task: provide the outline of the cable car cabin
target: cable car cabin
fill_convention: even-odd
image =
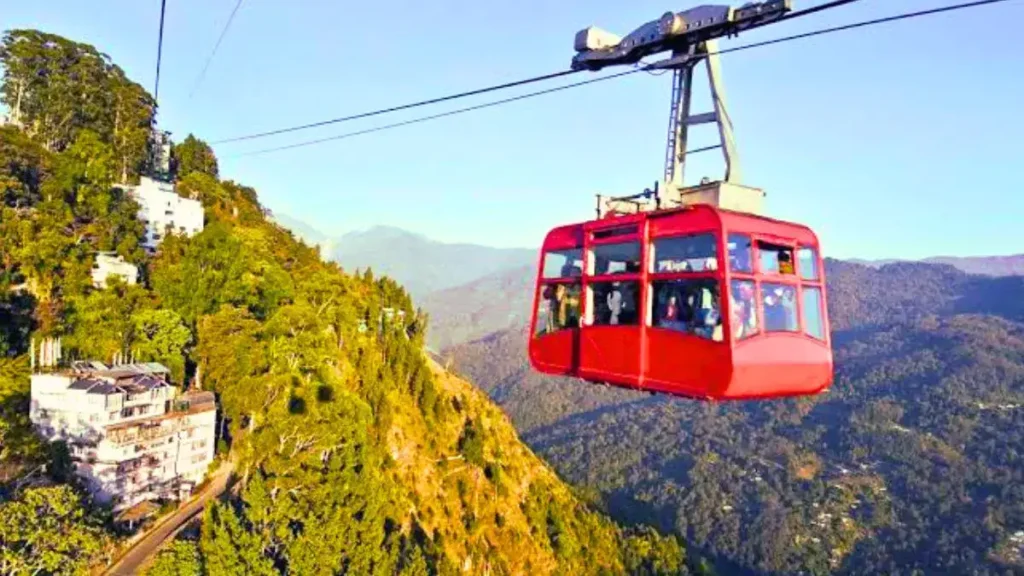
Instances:
[[[657,212],[644,212],[556,228],[547,235],[541,253],[528,353],[534,369],[544,373],[574,377],[593,382],[700,399],[761,399],[818,394],[831,385],[833,368],[823,266],[816,235],[805,226],[701,204]]]

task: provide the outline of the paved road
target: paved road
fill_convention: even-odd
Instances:
[[[207,502],[223,493],[227,487],[232,465],[225,461],[215,473],[211,481],[202,492],[191,500],[183,507],[179,509],[168,519],[164,521],[137,543],[112,566],[104,573],[109,576],[128,576],[136,573],[140,567],[150,558],[182,527],[191,519],[202,512]]]

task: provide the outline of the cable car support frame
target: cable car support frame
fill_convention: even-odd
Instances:
[[[577,33],[572,68],[596,71],[612,65],[637,64],[645,56],[668,51],[672,56],[658,62],[645,65],[646,69],[672,70],[673,78],[663,178],[651,188],[637,194],[615,197],[597,194],[597,219],[639,212],[674,208],[700,202],[747,213],[761,214],[764,191],[741,184],[741,168],[731,120],[728,113],[717,47],[717,38],[736,36],[739,32],[775,22],[791,10],[791,0],[771,0],[763,2],[752,2],[739,7],[705,5],[676,13],[668,12],[658,19],[644,24],[623,38],[592,26]],[[726,166],[722,180],[714,181],[704,178],[699,185],[686,187],[684,177],[688,155],[720,149]],[[710,113],[691,114],[696,67],[705,64],[713,109]],[[719,141],[716,145],[687,150],[690,127],[710,123],[716,123]]]

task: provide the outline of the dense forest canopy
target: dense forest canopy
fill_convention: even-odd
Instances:
[[[1024,569],[1024,305],[1024,278],[970,276],[944,264],[896,263],[876,268],[832,260],[826,263],[837,378],[829,393],[811,398],[769,402],[708,404],[653,396],[538,375],[526,363],[526,328],[504,330],[448,350],[458,370],[480,384],[510,415],[527,442],[572,481],[599,491],[614,518],[649,523],[684,537],[689,547],[717,557],[724,571],[745,573],[868,574],[1015,574]]]
[[[253,188],[222,179],[211,147],[192,135],[173,148],[178,193],[203,203],[206,228],[192,237],[168,234],[154,256],[142,250],[138,206],[122,186],[144,170],[154,100],[96,48],[30,29],[5,33],[0,55],[5,72],[0,92],[14,122],[0,129],[0,493],[0,571],[5,574],[80,574],[109,558],[121,535],[112,530],[110,512],[92,504],[70,471],[66,449],[40,441],[28,423],[30,337],[61,336],[66,357],[105,360],[118,352],[168,365],[176,385],[201,385],[216,394],[227,431],[217,451],[235,467],[237,496],[206,508],[199,537],[173,543],[152,568],[155,574],[449,574],[480,571],[495,573],[684,574],[693,562],[676,540],[642,527],[623,531],[595,509],[592,501],[568,487],[519,442],[508,421],[481,393],[430,363],[422,353],[425,319],[401,286],[368,270],[348,273],[268,220]],[[89,274],[97,251],[114,251],[141,269],[138,285],[111,280],[106,288],[94,288]]]

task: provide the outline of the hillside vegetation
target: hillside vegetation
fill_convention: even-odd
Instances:
[[[215,157],[207,145],[191,135],[175,148],[179,194],[199,200],[205,209],[205,230],[191,238],[168,234],[155,257],[142,251],[136,203],[113,183],[135,178],[145,169],[146,145],[133,130],[150,129],[153,101],[93,47],[34,31],[10,31],[4,38],[2,99],[20,126],[0,127],[0,519],[0,574],[81,574],[107,559],[121,536],[112,530],[110,512],[91,504],[68,471],[67,452],[39,441],[27,423],[29,337],[62,336],[66,357],[105,359],[124,351],[169,365],[177,384],[191,383],[200,373],[203,388],[215,391],[229,431],[217,451],[230,452],[239,480],[237,496],[206,508],[199,538],[176,542],[153,565],[155,574],[682,574],[690,571],[678,540],[641,527],[623,531],[572,490],[520,443],[505,416],[469,384],[444,373],[422,354],[425,320],[403,288],[390,278],[348,273],[268,220],[253,188],[220,178]],[[94,289],[88,277],[96,250],[112,250],[141,267],[141,283]]]
[[[876,268],[828,260],[829,302],[835,348],[836,384],[827,394],[808,399],[711,405],[638,393],[540,375],[531,371],[526,359],[527,332],[519,325],[447,349],[457,371],[479,383],[508,413],[526,441],[568,479],[599,491],[612,516],[623,522],[648,522],[684,537],[689,548],[716,557],[723,572],[762,574],[1017,574],[1024,570],[1024,301],[1024,277],[976,277],[943,264],[895,263]],[[510,300],[513,296],[494,294],[494,301]]]

